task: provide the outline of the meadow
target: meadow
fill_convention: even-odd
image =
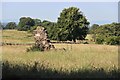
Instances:
[[[32,46],[33,45],[6,45],[0,46],[2,49],[3,70],[3,78],[11,78],[15,77],[18,78],[22,77],[23,78],[32,78],[48,78],[52,77],[54,78],[59,77],[76,78],[99,78],[114,78],[118,77],[119,70],[118,67],[118,46],[103,45],[93,44],[54,44],[57,49],[64,48],[67,50],[53,50],[41,52],[37,51],[33,52],[26,52],[26,49]],[[34,43],[34,39],[31,33],[23,32],[25,31],[7,30],[3,30],[3,35],[2,42],[21,43]]]

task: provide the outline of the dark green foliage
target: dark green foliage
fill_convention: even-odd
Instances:
[[[96,41],[97,44],[103,44],[104,40],[105,39],[99,38],[97,38]]]
[[[4,25],[0,22],[0,29],[4,29]]]
[[[42,25],[45,29],[46,28],[48,34],[48,38],[53,40],[57,40],[57,31],[58,31],[57,27],[57,23],[48,21],[46,20],[45,19],[42,23]]]
[[[35,26],[41,26],[41,20],[39,19],[33,19],[35,23]]]
[[[82,43],[84,44],[89,44],[89,43],[85,41],[85,42]]]
[[[120,45],[120,37],[114,36],[112,37],[110,37],[106,39],[106,44],[114,45],[118,45],[116,44]]]
[[[30,28],[31,29],[27,31],[32,33],[37,27],[38,26],[36,26],[34,26]]]
[[[58,33],[57,38],[58,36],[58,40],[62,41],[69,40],[73,40],[75,43],[76,39],[80,39],[81,40],[85,39],[86,36],[88,31],[88,27],[89,23],[81,11],[79,11],[79,9],[75,7],[71,7],[67,9],[66,8],[63,10],[62,11],[60,14],[60,18],[59,16],[57,23],[58,27],[57,25],[58,29]]]
[[[5,29],[16,29],[17,27],[16,23],[14,22],[9,22],[5,27]]]
[[[28,47],[26,51],[28,52],[31,51],[44,51],[42,47],[41,48],[34,45],[33,46],[29,48]]]
[[[93,25],[91,29],[91,33],[95,35],[94,36],[93,38],[95,39],[96,43],[101,44],[105,43],[103,44],[113,45],[120,45],[120,23],[111,23],[113,24],[108,24],[97,26],[99,25]]]
[[[97,29],[99,26],[98,24],[93,24],[90,28],[90,34],[95,34]]]
[[[18,25],[18,30],[25,31],[30,30],[31,27],[35,25],[35,23],[33,19],[29,17],[22,17],[21,16],[20,21]]]

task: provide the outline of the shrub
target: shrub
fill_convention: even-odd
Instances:
[[[27,31],[29,32],[33,32],[33,29],[34,31],[37,27],[38,26],[34,26],[30,28],[31,29]]]
[[[112,36],[114,37],[111,37],[107,38],[105,42],[110,45],[120,45],[120,37]]]
[[[97,38],[96,41],[97,44],[103,44],[104,40],[105,39],[99,38]]]
[[[84,42],[82,43],[84,44],[90,44],[86,41]]]
[[[43,48],[42,47],[34,46],[36,45],[33,46],[29,48],[27,48],[26,52],[27,50],[27,52],[32,51],[43,51]]]
[[[120,43],[120,36],[119,38],[120,34],[120,23],[114,23],[110,24],[100,25],[99,27],[95,26],[97,27],[93,29],[91,28],[93,32],[96,36],[98,38],[94,38],[96,41],[96,43],[101,44],[106,43],[104,44],[115,45],[119,45]]]

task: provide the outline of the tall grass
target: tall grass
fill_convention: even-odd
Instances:
[[[58,50],[53,50],[42,52],[37,51],[35,52],[26,52],[26,49],[32,46],[18,45],[8,45],[0,46],[3,50],[2,54],[3,62],[3,74],[4,78],[8,77],[8,78],[12,77],[13,79],[16,75],[16,77],[31,78],[51,77],[81,77],[79,78],[86,77],[117,77],[118,72],[119,74],[118,65],[118,46],[101,45],[91,44],[54,44],[57,49]],[[6,30],[6,32],[2,34],[4,35],[2,36],[7,35],[11,37],[7,39],[4,37],[3,36],[3,41],[5,41],[7,40],[11,42],[12,41],[11,38],[17,42],[28,42],[30,41],[26,39],[24,39],[25,34],[27,35],[27,33],[23,34],[18,34],[21,32],[14,31],[12,32],[17,34],[20,36],[21,40],[17,39],[18,36],[14,34],[13,35],[14,38],[12,38],[12,37],[9,31],[8,30],[8,34]],[[59,48],[64,48],[67,50],[59,50]],[[31,41],[33,40],[31,39],[29,40]]]
[[[28,65],[30,68],[34,66],[35,66],[35,62],[38,62],[38,69],[39,71],[39,66],[44,65],[45,68],[48,69],[52,69],[58,71],[66,71],[71,72],[71,70],[76,71],[80,71],[85,69],[89,71],[90,70],[102,69],[107,72],[108,72],[115,69],[116,71],[118,68],[118,54],[117,50],[118,50],[117,46],[98,45],[91,45],[85,44],[87,45],[79,44],[72,44],[74,45],[68,44],[55,44],[55,47],[58,48],[65,47],[66,49],[66,51],[62,50],[56,50],[58,51],[53,50],[44,52],[37,52],[39,51],[33,52],[26,52],[26,48],[30,47],[28,46],[3,46],[3,62],[9,61],[8,62],[12,65],[9,67],[13,67],[17,65],[20,66],[24,67]],[[72,46],[72,49],[69,48]],[[93,75],[90,76],[94,77]],[[18,74],[23,74],[21,73],[20,73]],[[100,77],[99,75],[98,77]],[[102,76],[102,73],[101,74]]]

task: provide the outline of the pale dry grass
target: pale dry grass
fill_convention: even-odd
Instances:
[[[60,69],[62,67],[68,69],[75,68],[73,67],[80,68],[88,68],[92,67],[101,68],[107,69],[116,66],[114,67],[118,67],[118,47],[116,46],[100,45],[83,44],[55,44],[55,47],[58,48],[63,48],[63,46],[66,50],[67,51],[61,50],[54,51],[56,50],[54,50],[42,52],[26,52],[26,48],[31,47],[29,46],[3,46],[3,60],[7,60],[11,62],[11,63],[15,62],[20,63],[28,63],[32,64],[32,62],[37,61],[44,63],[44,65],[47,65],[49,62],[49,66],[52,68],[55,68]]]

